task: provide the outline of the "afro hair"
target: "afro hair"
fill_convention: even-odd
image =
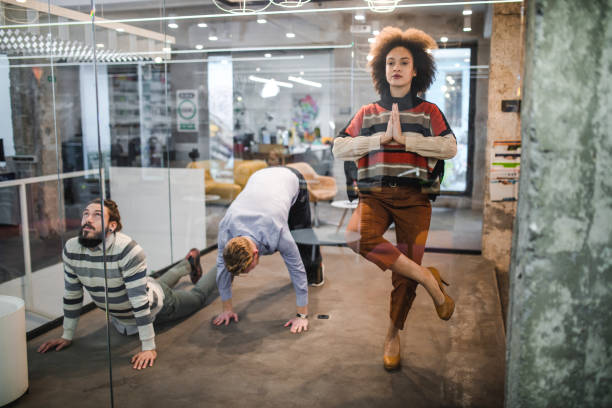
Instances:
[[[386,79],[386,56],[393,49],[397,47],[403,47],[409,50],[412,55],[414,67],[416,71],[416,77],[413,78],[411,86],[411,92],[416,93],[424,92],[430,87],[434,80],[436,71],[435,62],[431,54],[431,50],[437,48],[437,44],[433,38],[424,32],[418,29],[412,28],[403,31],[399,28],[393,27],[384,27],[376,38],[376,40],[371,46],[370,54],[372,58],[369,62],[368,67],[370,68],[372,77],[376,91],[382,95],[384,91],[389,89],[389,85]]]

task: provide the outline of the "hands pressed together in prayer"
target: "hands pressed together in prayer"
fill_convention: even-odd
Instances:
[[[381,136],[380,143],[381,145],[384,144],[394,143],[402,145],[405,145],[405,137],[402,133],[398,103],[393,103],[390,117],[385,134]]]

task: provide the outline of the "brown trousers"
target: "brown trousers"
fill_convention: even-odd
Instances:
[[[359,197],[360,201],[348,224],[347,230],[360,233],[360,241],[349,245],[352,249],[380,267],[383,271],[389,269],[399,256],[403,254],[418,264],[421,264],[431,219],[431,205],[428,195],[421,193],[419,186],[401,187],[380,187],[375,190],[360,193]],[[392,280],[393,288],[390,299],[390,317],[395,327],[401,331],[404,327],[404,323],[416,295],[417,282],[392,272]],[[395,223],[397,246],[382,237],[392,222]]]

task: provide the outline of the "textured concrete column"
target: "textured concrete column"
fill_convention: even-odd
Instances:
[[[502,305],[502,311],[505,317],[508,300],[509,280],[508,276],[514,219],[516,211],[516,202],[491,202],[489,188],[491,156],[494,140],[520,140],[520,117],[517,113],[501,111],[502,99],[518,99],[521,83],[523,43],[522,38],[523,25],[520,3],[494,5],[493,14],[490,57],[487,138],[484,170],[485,174],[482,249],[483,257],[494,263]]]
[[[522,118],[523,148],[519,200],[512,258],[507,364],[506,407],[612,407],[612,326],[610,319],[612,304],[612,137],[610,128],[612,107],[612,0],[577,2],[573,0],[531,0],[528,5],[524,106]]]

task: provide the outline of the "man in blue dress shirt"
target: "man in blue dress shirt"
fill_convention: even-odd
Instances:
[[[268,255],[279,251],[287,267],[296,295],[297,314],[285,324],[294,333],[299,333],[308,329],[308,285],[318,286],[323,284],[322,258],[318,246],[296,244],[290,231],[294,229],[311,227],[310,209],[305,179],[296,169],[283,167],[270,167],[255,172],[250,178],[245,188],[232,203],[219,225],[217,267],[217,282],[224,310],[213,321],[214,325],[229,324],[232,319],[238,322],[238,315],[233,311],[231,286],[234,277],[252,271],[258,263],[260,255]]]

